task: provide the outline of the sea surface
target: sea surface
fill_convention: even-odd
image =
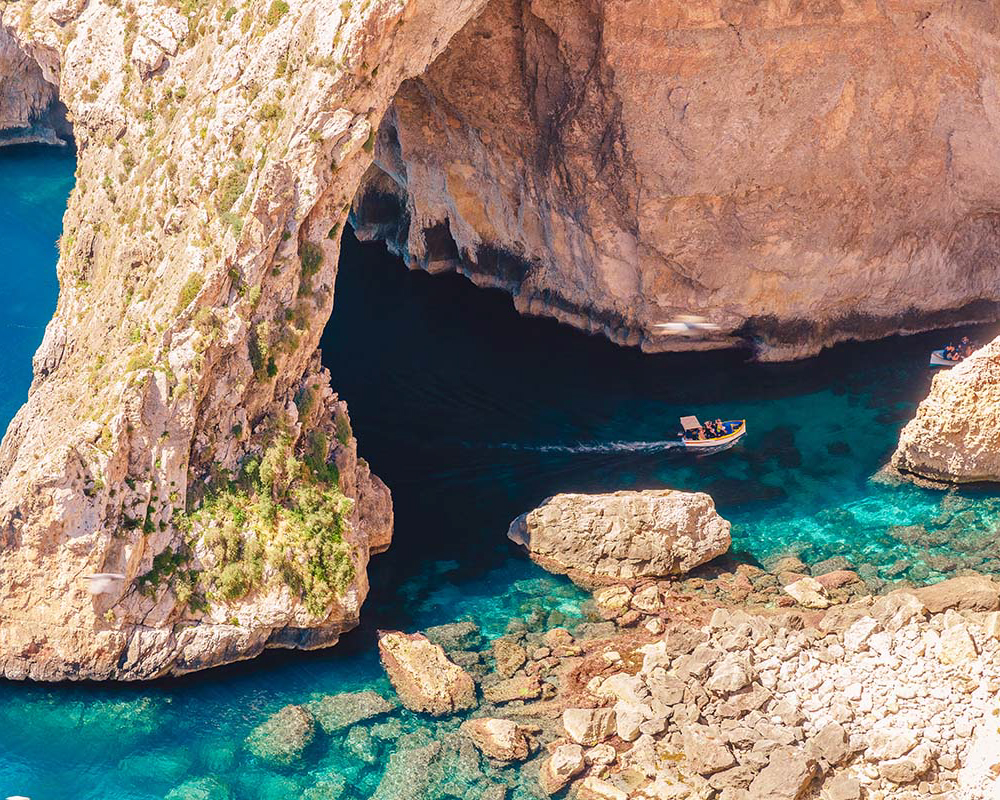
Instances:
[[[394,545],[370,564],[372,587],[360,627],[326,652],[268,654],[252,662],[147,685],[45,686],[0,682],[0,797],[17,794],[40,800],[183,798],[190,800],[275,800],[295,797],[397,800],[422,796],[416,758],[390,759],[391,754],[456,730],[459,720],[434,721],[404,711],[334,736],[319,734],[301,761],[281,769],[259,762],[243,746],[247,735],[279,708],[336,693],[369,688],[390,695],[373,641],[378,628],[418,629],[470,618],[491,638],[513,628],[538,629],[582,620],[586,595],[534,566],[504,538],[509,521],[555,492],[671,487],[709,491],[733,526],[735,557],[758,563],[790,551],[810,563],[841,555],[875,580],[930,582],[961,568],[1000,569],[993,543],[1000,503],[989,492],[940,493],[873,480],[929,383],[928,352],[959,331],[840,346],[815,359],[788,365],[758,365],[739,352],[647,356],[544,320],[519,318],[504,294],[477,289],[462,277],[409,272],[379,245],[361,244],[346,233],[334,314],[321,345],[336,388],[348,402],[361,453],[393,490],[397,522]],[[0,149],[0,270],[6,314],[0,329],[0,415],[6,423],[28,393],[31,356],[56,301],[55,245],[74,167],[71,154],[37,148]],[[466,749],[436,767],[434,797],[478,798],[491,783],[509,784],[512,798],[536,797],[530,775],[491,768]],[[749,420],[745,441],[728,452],[697,458],[677,449],[677,417],[690,414]],[[991,332],[969,329],[981,341]]]

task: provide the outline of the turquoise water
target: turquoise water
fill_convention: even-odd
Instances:
[[[61,220],[73,182],[75,160],[72,151],[32,146],[0,148],[0,293],[4,313],[0,321],[0,421],[4,428],[26,398],[31,379],[31,358],[41,341],[45,326],[54,312],[58,287],[54,266],[57,258],[56,242],[61,232]]]
[[[416,629],[471,617],[489,638],[513,627],[540,628],[579,620],[584,596],[566,582],[534,567],[503,538],[509,520],[555,491],[661,486],[706,489],[733,523],[736,548],[743,558],[762,560],[790,548],[811,563],[837,554],[870,566],[871,579],[933,579],[958,566],[991,566],[996,499],[986,493],[950,495],[875,483],[869,479],[892,451],[897,432],[927,388],[926,353],[943,338],[932,335],[836,349],[818,359],[792,365],[749,365],[741,353],[644,356],[544,321],[519,319],[501,294],[476,290],[460,277],[409,273],[378,246],[358,245],[348,234],[337,290],[337,307],[321,346],[335,386],[348,401],[362,453],[393,489],[398,520],[394,547],[371,563],[372,590],[361,627],[331,650],[312,653],[273,653],[247,664],[145,686],[38,686],[0,682],[0,795],[21,794],[40,800],[71,798],[221,798],[267,800],[302,796],[356,800],[374,795],[392,753],[454,730],[458,720],[436,723],[405,712],[334,738],[320,735],[295,766],[278,770],[257,762],[242,745],[249,732],[280,708],[330,693],[369,688],[389,692],[373,648],[376,628]],[[55,302],[53,244],[72,175],[72,160],[53,150],[0,151],[0,181],[7,189],[0,225],[0,277],[32,334],[10,333],[1,399],[7,418],[27,393],[31,353]],[[693,412],[708,416],[746,416],[750,423],[745,443],[723,454],[694,459],[672,448],[678,415]],[[466,750],[448,755],[437,765],[441,786],[432,796],[476,798],[489,781],[514,784],[513,797],[532,797],[531,779],[483,764]],[[415,775],[394,775],[378,796],[387,800],[422,796]]]

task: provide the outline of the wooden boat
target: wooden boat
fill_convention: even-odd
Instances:
[[[722,428],[727,432],[722,435],[703,439],[692,438],[689,434],[694,432],[703,427],[695,416],[687,416],[679,418],[681,425],[684,430],[682,441],[686,449],[695,450],[713,450],[730,446],[746,434],[746,420],[727,420],[722,423]]]
[[[950,368],[960,363],[965,359],[954,360],[950,360],[945,357],[944,349],[933,351],[930,355],[929,367],[943,367]]]

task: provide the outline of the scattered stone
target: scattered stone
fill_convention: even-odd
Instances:
[[[843,645],[848,651],[855,652],[866,649],[870,637],[880,629],[880,623],[872,617],[865,617],[860,618],[856,621],[847,629],[843,635]]]
[[[350,727],[362,721],[393,712],[399,705],[398,701],[385,698],[373,691],[366,691],[328,695],[310,703],[308,707],[323,731],[328,734]]]
[[[801,605],[807,608],[820,609],[828,608],[831,604],[825,588],[815,579],[807,576],[799,579],[785,586],[783,590]]]
[[[563,744],[554,748],[551,755],[543,762],[539,775],[539,781],[542,788],[548,794],[555,794],[563,789],[571,780],[582,772],[586,767],[583,749],[579,744]]]
[[[963,624],[957,624],[944,630],[940,637],[937,648],[937,655],[942,664],[960,664],[975,659],[978,654],[976,645],[967,627]]]
[[[492,650],[496,666],[496,673],[503,678],[510,678],[527,662],[528,658],[524,648],[507,638],[501,638],[493,641]]]
[[[599,614],[603,619],[612,620],[621,616],[629,610],[632,594],[631,590],[625,586],[613,586],[597,591],[594,595],[594,601]]]
[[[834,590],[855,583],[859,583],[861,579],[855,572],[848,570],[839,570],[815,575],[816,581],[828,591]]]
[[[905,784],[910,783],[926,773],[931,767],[933,763],[933,754],[928,745],[922,744],[915,748],[906,756],[881,762],[878,766],[878,774],[883,778],[897,784]]]
[[[589,709],[579,708],[571,708],[563,711],[562,724],[567,734],[574,742],[589,747],[597,744],[609,738],[615,730],[615,713],[612,709],[604,708]]]
[[[707,775],[727,769],[736,764],[735,756],[720,733],[704,725],[693,724],[683,729],[683,752],[692,770],[702,775]]]
[[[628,794],[624,791],[601,779],[594,776],[588,776],[579,785],[576,796],[577,800],[628,800]]]
[[[871,761],[881,761],[899,758],[911,751],[917,745],[918,739],[917,735],[913,730],[886,728],[875,728],[869,735],[866,756]]]
[[[823,800],[860,800],[861,796],[861,785],[858,780],[846,773],[840,773],[833,776],[826,781],[823,786],[822,795]]]
[[[814,759],[798,748],[780,747],[773,751],[766,767],[754,778],[749,787],[749,800],[797,800],[803,796],[818,773],[817,763]]]
[[[497,704],[536,699],[542,695],[541,683],[537,675],[517,675],[511,678],[483,687],[483,697],[486,702]]]
[[[531,751],[530,742],[524,730],[510,720],[491,718],[477,718],[464,722],[460,729],[484,755],[499,761],[508,762],[523,761],[527,759]]]
[[[246,742],[248,750],[259,759],[280,766],[289,766],[301,758],[303,752],[313,740],[315,733],[315,720],[307,708],[299,705],[289,705],[274,714],[252,731]]]
[[[836,766],[845,762],[851,754],[847,733],[843,726],[835,721],[824,726],[808,743],[808,748],[812,755],[823,760],[832,765]]]
[[[877,599],[872,606],[871,615],[881,624],[883,628],[891,632],[897,631],[912,621],[923,617],[927,610],[923,601],[910,591],[897,591]]]
[[[444,715],[475,707],[477,703],[475,683],[467,673],[448,659],[439,645],[433,644],[421,634],[407,634],[399,632],[379,632],[378,645],[382,663],[403,705],[413,711]]]
[[[716,664],[712,671],[712,674],[706,685],[708,689],[718,694],[729,694],[740,690],[749,685],[751,679],[746,666],[742,659],[731,655]]]

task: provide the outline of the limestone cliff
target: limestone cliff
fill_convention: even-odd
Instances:
[[[996,339],[960,364],[935,376],[929,396],[919,405],[915,416],[902,431],[898,447],[892,458],[893,466],[905,473],[939,482],[964,483],[983,481],[1000,482],[1000,339]]]
[[[328,644],[358,620],[369,554],[388,547],[392,521],[388,491],[357,455],[345,406],[332,391],[315,349],[332,307],[340,228],[371,155],[375,129],[400,82],[424,70],[483,0],[254,0],[236,3],[81,0],[23,0],[0,6],[0,20],[69,110],[80,155],[60,246],[58,307],[34,361],[35,383],[0,447],[0,675],[18,679],[150,678],[250,657],[266,647],[313,647]]]
[[[0,145],[39,142],[49,144],[63,144],[59,134],[66,134],[66,126],[62,107],[57,98],[56,86],[45,80],[38,64],[23,51],[18,42],[4,26],[0,24]]]
[[[543,314],[648,350],[754,344],[763,359],[805,356],[834,341],[998,317],[1000,250],[1000,11],[995,3],[924,0],[837,0],[816,3],[744,2],[740,0],[493,0],[484,14],[468,23],[424,76],[405,83],[380,128],[376,161],[353,208],[361,236],[386,238],[414,267],[462,270],[478,283],[504,287],[522,313]],[[657,325],[687,314],[703,315],[719,329],[696,331],[693,338],[665,335]]]

